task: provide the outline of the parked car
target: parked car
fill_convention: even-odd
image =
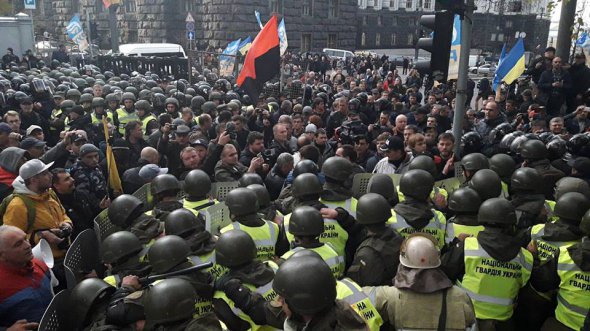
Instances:
[[[496,65],[491,63],[487,63],[480,66],[474,66],[469,68],[469,72],[473,74],[485,75],[492,74],[496,71]]]

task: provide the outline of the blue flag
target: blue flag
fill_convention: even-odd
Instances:
[[[219,62],[220,68],[219,70],[220,76],[228,77],[232,75],[236,58],[235,56],[239,48],[240,43],[241,39],[237,39],[237,40],[230,42],[224,51],[220,57]],[[223,56],[225,55],[233,55],[231,56]]]
[[[498,72],[498,70],[497,70],[494,75],[493,86],[493,90],[496,91],[497,87],[500,83],[501,81],[501,77],[499,77]],[[498,69],[500,67],[503,61],[506,56],[506,43],[504,43],[503,46],[500,57],[498,65]]]
[[[280,23],[278,27],[278,31],[280,42],[280,55],[282,56],[285,52],[288,47],[288,43],[285,26],[284,18],[283,18]]]
[[[496,71],[496,75],[499,82],[503,81],[507,84],[511,84],[515,80],[524,72],[525,68],[525,52],[524,43],[523,39],[519,39],[514,46],[501,62]]]
[[[68,37],[78,45],[80,50],[82,51],[86,50],[89,46],[78,14],[75,14],[67,25],[66,30]]]
[[[255,14],[256,18],[261,30],[263,29],[263,25],[261,21],[261,17],[259,12],[256,10],[255,9]]]
[[[243,55],[247,54],[246,53],[249,49],[252,43],[252,39],[249,35],[248,37],[241,41],[240,45],[238,47],[239,52]]]

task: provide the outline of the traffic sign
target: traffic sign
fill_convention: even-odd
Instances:
[[[186,18],[185,21],[186,22],[192,22],[194,23],[195,21],[191,14],[192,13],[188,13]]]
[[[186,22],[186,30],[190,31],[194,31],[195,30],[195,26],[194,22]]]
[[[27,9],[36,9],[36,0],[24,0],[24,8]]]
[[[195,32],[193,31],[187,31],[186,36],[187,36],[187,40],[194,40],[195,38]]]

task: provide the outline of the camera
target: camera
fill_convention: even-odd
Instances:
[[[368,131],[366,126],[359,120],[354,121],[348,121],[342,124],[342,125],[338,130],[339,137],[340,143],[345,144],[353,144],[353,137],[360,135],[366,135]]]
[[[171,124],[171,126],[170,126],[172,131],[176,131],[178,126],[177,124]]]
[[[235,125],[234,123],[230,121],[231,122],[227,122],[226,127],[226,131],[228,135],[229,135],[231,140],[236,140],[237,138],[237,133],[235,129]]]
[[[72,234],[72,230],[69,226],[65,225],[61,225],[59,229],[59,230],[54,232],[55,235],[60,238],[64,239],[66,239],[56,246],[60,249],[65,250],[69,247],[70,243],[69,239],[68,239],[71,235]]]
[[[271,149],[267,150],[264,150],[261,154],[262,157],[264,161],[264,163],[269,164],[271,164],[273,160],[275,160],[277,157],[276,153],[277,154],[275,149]]]

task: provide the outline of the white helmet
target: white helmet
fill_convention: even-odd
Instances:
[[[400,262],[403,266],[414,269],[430,269],[439,267],[441,265],[440,252],[436,245],[436,239],[428,234],[422,233],[415,233],[406,238],[402,244],[400,250]]]

